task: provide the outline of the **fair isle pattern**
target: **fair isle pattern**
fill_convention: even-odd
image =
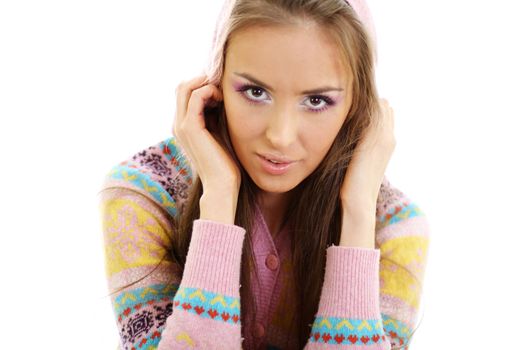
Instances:
[[[190,312],[202,317],[221,321],[233,324],[239,324],[240,318],[240,299],[237,297],[226,296],[222,294],[213,293],[202,289],[185,287],[181,287],[177,293],[173,301],[173,307],[181,309]]]
[[[378,217],[380,228],[390,225],[394,224],[400,221],[411,218],[424,215],[421,209],[413,202],[407,199],[391,208],[384,214]]]
[[[404,346],[402,350],[407,350],[415,313],[418,309],[428,245],[427,228],[423,212],[385,178],[379,194],[376,210],[376,227],[381,255],[380,266],[381,320],[363,320],[326,317],[326,323],[320,318],[316,320],[309,340],[321,346],[332,344],[376,347],[383,342]],[[157,349],[167,319],[176,307],[204,318],[240,325],[240,300],[197,288],[180,288],[178,284],[152,279],[152,285],[125,291],[112,299],[123,349]],[[104,209],[104,223],[106,254],[109,276],[136,268],[156,265],[169,245],[168,235],[165,231],[166,227],[156,217],[160,213],[142,202],[146,197],[138,197],[113,199]],[[172,136],[159,143],[141,151],[112,169],[107,187],[120,187],[135,188],[158,203],[172,216],[180,215],[191,184],[191,169],[180,147]],[[189,346],[194,334],[182,333],[177,335],[177,341]],[[274,339],[268,339],[273,345],[267,345],[267,349],[281,349]],[[135,280],[134,274],[130,281],[120,281],[119,287]]]
[[[135,165],[117,165],[110,171],[109,176],[114,179],[118,180],[122,180],[142,189],[149,193],[156,201],[163,205],[163,207],[167,209],[169,213],[173,216],[177,215],[177,208],[175,202],[165,189],[156,182],[151,179],[148,174],[141,169],[137,169]]]
[[[110,170],[107,176],[110,180],[123,182],[138,188],[150,195],[153,199],[159,203],[173,216],[178,215],[178,197],[186,199],[188,187],[192,184],[192,171],[186,156],[177,143],[174,137],[169,137],[155,146],[151,146],[143,150],[132,156],[130,160],[126,160],[115,166]]]
[[[143,344],[155,342],[160,340],[160,332],[165,326],[167,318],[172,314],[172,298],[166,297],[159,299],[151,299],[144,303],[138,303],[127,308],[119,315],[118,322],[120,337],[122,344],[125,345],[125,349],[134,349],[130,344]],[[136,347],[142,349],[144,346]]]
[[[423,281],[429,246],[428,222],[423,211],[401,191],[387,182],[387,186],[382,188],[380,205],[378,205],[378,226],[379,247],[381,251],[380,266],[380,290],[381,306],[385,330],[393,345],[405,345],[404,349],[408,349],[406,343],[414,326],[415,319],[419,309],[423,286]],[[385,315],[392,317],[389,322],[385,319]],[[392,325],[403,325],[398,328]],[[405,328],[409,332],[404,332]]]
[[[103,213],[102,217],[104,234],[106,263],[106,271],[109,276],[131,268],[150,265],[155,267],[162,259],[170,243],[168,235],[158,219],[148,206],[143,203],[141,198],[134,200],[122,196],[122,198],[114,198],[103,203],[102,208]],[[116,289],[123,285],[112,286]],[[164,264],[170,264],[165,260]]]
[[[160,341],[162,332],[164,330],[165,326],[163,326],[153,331],[149,334],[136,342],[134,344],[130,349],[131,350],[156,350]]]
[[[425,267],[424,260],[427,254],[428,244],[428,238],[415,230],[411,235],[392,238],[382,243],[380,247],[382,252],[380,269],[381,283],[381,295],[390,293],[398,297],[399,302],[405,303],[417,310],[422,287],[418,285],[412,272],[422,276]],[[408,342],[412,332],[410,325],[381,312],[382,320],[368,320],[327,317],[317,317],[312,327],[309,341],[314,343],[365,346],[387,342],[392,346],[403,346],[404,350],[408,349]],[[377,207],[376,225],[378,232],[390,225],[403,225],[405,231],[414,221],[409,219],[425,216],[417,205],[396,188],[391,186],[386,178],[382,185]]]
[[[160,149],[162,150],[162,154],[168,159],[169,164],[173,165],[176,173],[180,173],[190,184],[192,180],[192,171],[189,162],[181,148],[177,143],[176,139],[173,136],[166,139],[159,144]]]
[[[396,237],[382,243],[379,275],[380,281],[380,292],[386,303],[391,311],[394,304],[401,303],[396,307],[398,312],[411,310],[411,314],[415,313],[419,306],[420,299],[422,292],[422,281],[424,277],[424,272],[429,241],[427,237],[412,235],[410,236]],[[402,320],[410,322],[412,316],[404,315]],[[401,314],[395,315],[401,317]]]
[[[146,206],[143,197],[139,197],[134,200],[124,197],[117,196],[101,203],[105,247],[106,265],[106,270],[108,278],[123,271],[127,271],[135,267],[154,266],[161,260],[164,249],[170,244],[167,235],[157,216],[156,208]],[[178,288],[178,284],[168,283],[155,283],[139,288],[128,288],[111,298],[123,350],[155,348],[160,341],[161,331],[165,326],[166,320],[172,313],[173,304],[172,302]],[[129,281],[123,281],[117,285],[110,284],[110,289],[118,289],[129,282],[136,281],[136,277]]]
[[[136,310],[140,309],[144,305],[150,305],[159,299],[169,301],[173,299],[178,289],[178,284],[157,284],[146,287],[123,292],[116,297],[113,303],[114,311],[120,321],[130,315],[133,309]]]
[[[387,341],[381,320],[370,320],[354,319],[330,317],[317,317],[314,322],[311,332],[310,341],[315,343],[316,342],[327,344],[358,345],[364,345],[376,344]]]
[[[413,332],[409,326],[398,320],[394,319],[387,315],[381,314],[383,322],[383,327],[386,334],[391,344],[400,346],[405,345],[404,350],[408,350],[408,339],[412,336],[412,332]]]

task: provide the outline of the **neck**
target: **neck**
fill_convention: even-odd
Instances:
[[[258,201],[259,206],[261,209],[263,216],[272,236],[275,236],[279,231],[283,223],[284,219],[284,215],[290,203],[292,192],[291,191],[284,193],[276,193],[262,192],[259,194]]]

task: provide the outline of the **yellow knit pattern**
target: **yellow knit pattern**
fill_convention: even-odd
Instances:
[[[394,296],[401,299],[414,308],[418,308],[422,290],[422,281],[424,273],[429,242],[428,236],[406,236],[389,239],[383,243],[380,247],[381,254],[380,267],[381,294]]]
[[[126,269],[148,265],[157,265],[164,255],[170,244],[168,236],[164,228],[152,213],[142,207],[131,199],[123,197],[121,198],[114,198],[103,201],[100,205],[105,244],[106,266],[106,274],[110,276]]]

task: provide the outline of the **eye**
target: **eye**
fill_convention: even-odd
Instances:
[[[263,92],[265,92],[266,91],[262,88],[257,86],[251,85],[243,85],[238,91],[251,103],[256,103],[254,104],[261,103],[259,102],[264,100],[262,99],[257,98],[260,97]],[[249,95],[256,97],[254,98],[250,97]],[[251,92],[253,93],[246,93],[248,92],[252,91]]]
[[[258,98],[266,93],[264,89],[258,86],[252,85],[244,85],[236,91],[241,93],[244,98],[246,98],[249,103],[254,104],[260,104],[264,99]],[[332,98],[322,95],[315,95],[307,97],[307,102],[312,102],[311,107],[307,107],[308,110],[314,112],[323,112],[331,106],[335,104]],[[246,93],[250,91],[252,93]],[[249,95],[253,96],[255,97],[250,97]],[[318,106],[321,105],[321,107]]]
[[[313,104],[315,108],[308,108],[312,111],[317,112],[321,112],[327,109],[334,104],[334,102],[330,97],[326,96],[318,95],[320,96],[314,96],[308,97],[307,101],[311,101],[310,102],[314,101]],[[318,105],[319,107],[319,102],[321,102],[321,108],[317,107]]]

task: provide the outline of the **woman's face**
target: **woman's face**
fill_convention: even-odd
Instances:
[[[315,25],[305,25],[298,26],[254,26],[237,33],[230,39],[226,57],[224,75],[221,82],[228,128],[234,150],[244,168],[263,193],[282,193],[290,191],[315,170],[330,148],[350,109],[352,96],[351,88],[352,78],[345,68],[335,43]],[[278,174],[265,170],[265,160],[261,158],[261,154],[272,154],[286,157],[293,161],[287,170]]]

